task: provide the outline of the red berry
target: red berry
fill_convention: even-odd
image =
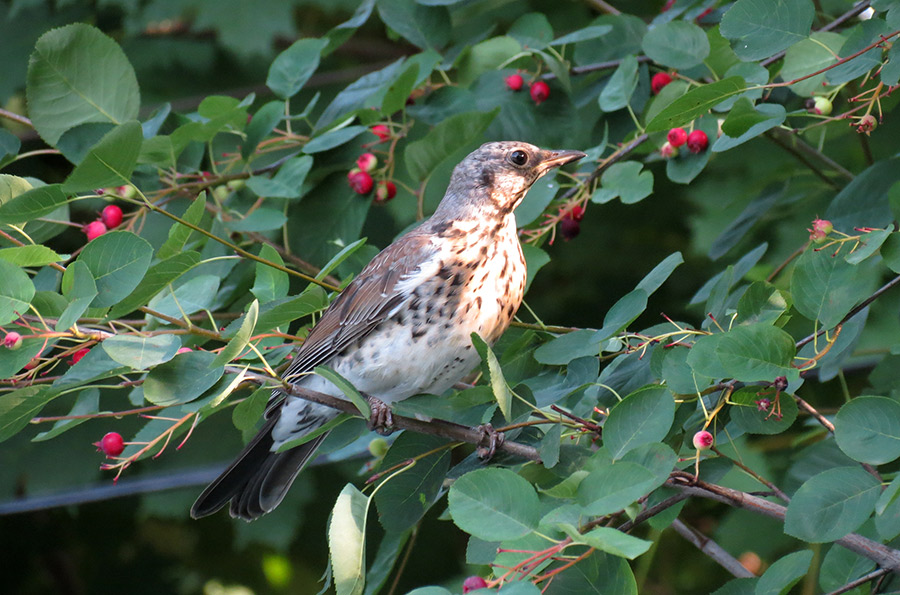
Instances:
[[[669,141],[666,141],[660,149],[660,154],[663,159],[670,159],[676,157],[679,153],[678,149],[673,146]]]
[[[580,225],[578,221],[572,217],[570,213],[560,220],[560,232],[564,240],[568,241],[573,239],[579,235],[580,231]]]
[[[670,130],[667,135],[668,142],[674,147],[676,148],[684,145],[688,138],[687,132],[682,128],[678,127]]]
[[[571,218],[578,222],[580,222],[583,218],[585,213],[585,209],[580,205],[576,205],[571,208],[570,213]]]
[[[487,588],[488,584],[482,577],[478,576],[469,576],[464,580],[462,588],[463,593],[465,594],[475,590]]]
[[[376,168],[378,163],[378,159],[374,154],[370,153],[365,153],[360,155],[356,161],[356,164],[359,170],[366,172],[370,172]]]
[[[98,443],[94,443],[95,446],[108,457],[115,457],[121,454],[124,450],[124,441],[121,435],[116,432],[111,432],[104,435],[102,439]]]
[[[395,197],[397,191],[396,186],[392,181],[380,181],[377,186],[375,193],[375,201],[378,203],[385,203]]]
[[[705,430],[696,432],[693,438],[693,444],[695,448],[699,450],[703,450],[707,449],[713,445],[714,439],[712,434]]]
[[[550,94],[550,89],[547,83],[543,81],[536,81],[530,85],[530,95],[535,104],[539,105],[548,99]]]
[[[362,195],[369,193],[373,189],[374,182],[370,174],[362,171],[353,170],[348,175],[348,182],[355,193]]]
[[[688,149],[693,153],[698,154],[708,149],[709,141],[706,133],[701,130],[694,130],[688,135],[686,143]]]
[[[519,74],[513,74],[506,77],[505,80],[507,86],[510,90],[515,92],[520,91],[523,86],[524,82],[523,77]]]
[[[4,341],[4,346],[11,350],[16,350],[20,348],[22,344],[22,336],[18,332],[12,331],[5,336]]]
[[[812,228],[807,229],[810,233],[810,240],[815,243],[819,244],[824,242],[829,234],[833,231],[833,224],[829,221],[816,218],[812,224]]]
[[[108,205],[102,210],[101,217],[102,222],[106,227],[108,229],[112,229],[119,226],[124,218],[121,209],[115,205]]]
[[[672,77],[668,73],[664,72],[658,72],[652,77],[651,82],[651,88],[654,95],[659,93],[665,86],[672,82]]]
[[[106,226],[103,222],[98,220],[85,225],[82,229],[86,235],[88,242],[106,233],[108,230]]]
[[[390,131],[386,125],[379,124],[372,127],[371,132],[375,134],[381,142],[389,139],[391,135]]]
[[[70,364],[73,365],[77,364],[85,355],[87,355],[90,350],[89,348],[82,348],[73,354],[70,360]]]

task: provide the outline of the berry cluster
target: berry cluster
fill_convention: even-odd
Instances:
[[[347,177],[348,183],[353,191],[361,195],[369,194],[375,187],[375,202],[382,205],[395,197],[397,190],[395,183],[389,180],[378,180],[377,187],[372,174],[377,172],[378,160],[374,153],[367,152],[358,157],[354,168],[350,170]],[[372,131],[382,139],[380,132],[388,134],[386,126],[380,125],[372,127]],[[376,132],[376,128],[384,129]]]
[[[531,98],[535,105],[539,105],[548,99],[550,95],[550,87],[544,80],[535,80],[529,86],[529,93]],[[524,85],[524,79],[520,74],[516,73],[506,77],[505,81],[508,89],[514,92],[520,91]]]
[[[104,234],[109,230],[117,227],[123,222],[123,214],[121,209],[115,205],[108,205],[102,211],[98,219],[83,226],[82,231],[86,234],[88,242]]]
[[[681,126],[670,130],[667,134],[667,140],[660,149],[660,155],[665,159],[669,159],[675,157],[679,154],[679,148],[685,146],[691,153],[698,154],[706,150],[709,145],[709,140],[707,134],[701,130],[694,130],[688,134]]]

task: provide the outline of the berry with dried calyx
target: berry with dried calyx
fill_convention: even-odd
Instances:
[[[484,578],[476,575],[474,576],[470,576],[465,579],[463,583],[462,590],[464,594],[480,589],[487,588],[488,585]]]
[[[530,95],[535,104],[539,105],[548,99],[550,94],[550,90],[549,86],[546,82],[539,80],[531,84],[530,89]]]
[[[101,211],[101,222],[105,225],[107,229],[112,229],[119,226],[122,222],[123,218],[122,210],[116,205],[108,205]]]
[[[565,241],[571,240],[578,236],[580,232],[580,223],[574,218],[570,212],[560,220],[560,232]]]
[[[712,434],[705,429],[694,434],[692,442],[695,448],[699,450],[704,450],[709,448],[713,445],[714,439]]]
[[[364,172],[370,172],[376,168],[378,164],[378,159],[374,154],[370,153],[364,153],[357,158],[356,163],[358,169]]]
[[[396,186],[393,181],[380,181],[377,186],[375,193],[375,202],[381,204],[386,203],[396,196],[397,191]]]
[[[585,209],[580,205],[576,205],[571,208],[569,212],[572,219],[579,222],[583,219],[585,213]]]
[[[505,82],[509,90],[516,92],[520,91],[523,87],[524,81],[523,77],[519,74],[513,74],[505,77]]]
[[[87,224],[81,230],[86,234],[88,242],[104,234],[108,231],[107,226],[103,222],[98,220]]]
[[[98,442],[93,444],[109,458],[115,457],[121,454],[124,450],[124,441],[121,435],[116,432],[109,432]]]
[[[816,96],[810,100],[811,104],[807,107],[809,112],[819,115],[829,115],[833,109],[833,104],[829,98],[821,96]]]
[[[667,134],[667,140],[673,147],[677,148],[683,145],[687,142],[688,136],[687,132],[683,128],[677,127],[679,128],[672,128]]]
[[[667,141],[662,146],[660,149],[660,154],[663,159],[670,159],[676,157],[679,153],[678,149],[674,147],[671,143]]]
[[[686,143],[688,150],[693,153],[698,154],[704,151],[708,148],[709,142],[707,134],[701,130],[694,130],[687,137]]]
[[[654,95],[659,94],[662,89],[666,86],[671,83],[673,79],[668,73],[664,72],[658,72],[652,77],[651,82],[651,89]]]
[[[857,132],[861,133],[865,133],[867,135],[877,127],[877,121],[875,117],[870,114],[866,114],[859,119],[857,123]]]
[[[809,238],[814,243],[819,244],[824,242],[829,234],[833,231],[833,225],[829,220],[817,219],[812,222],[812,227],[807,229],[810,234]]]
[[[364,195],[369,193],[375,184],[371,176],[368,172],[360,171],[355,169],[348,173],[348,181],[350,186],[356,194]]]
[[[11,350],[16,350],[20,348],[23,340],[21,335],[18,332],[12,331],[8,332],[4,338],[4,346]]]

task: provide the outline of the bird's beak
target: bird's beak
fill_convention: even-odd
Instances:
[[[547,171],[552,168],[559,167],[587,156],[584,152],[573,150],[561,150],[559,151],[545,151],[539,166],[542,171]]]

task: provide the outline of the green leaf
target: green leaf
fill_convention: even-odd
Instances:
[[[626,328],[632,322],[647,308],[648,293],[642,289],[635,289],[618,300],[605,315],[603,327],[597,332],[594,338],[598,342],[606,339]]]
[[[312,154],[329,150],[347,143],[368,130],[365,126],[355,125],[328,131],[323,134],[312,139],[303,147],[304,154]]]
[[[33,417],[37,415],[49,401],[58,396],[57,392],[46,386],[30,386],[4,394],[0,402],[0,442],[7,440],[25,428]]]
[[[788,429],[796,419],[798,414],[798,406],[790,394],[782,393],[778,398],[778,403],[776,409],[775,394],[773,390],[767,394],[762,394],[758,387],[740,389],[733,393],[730,400],[735,404],[729,409],[732,422],[741,430],[748,433],[770,435],[779,434]],[[756,402],[764,398],[768,398],[772,404],[766,409],[761,410]]]
[[[496,70],[522,51],[522,46],[517,40],[509,36],[497,36],[482,41],[472,46],[461,58],[459,62],[459,79],[461,84],[468,86],[483,73]]]
[[[361,238],[344,247],[322,267],[315,277],[318,280],[322,280],[348,258],[365,245],[367,239]]]
[[[155,296],[148,304],[148,308],[154,311],[170,317],[179,318],[206,309],[210,308],[216,298],[220,283],[219,276],[205,274],[194,276],[173,290],[170,286]]]
[[[828,249],[819,251],[809,250],[800,256],[794,268],[791,280],[791,292],[796,310],[811,320],[818,320],[824,328],[832,328],[860,301],[868,295],[868,284],[859,282],[859,269],[847,263],[844,259],[833,257]]]
[[[834,420],[835,430],[835,440],[842,451],[854,460],[875,465],[888,463],[900,457],[900,403],[890,398],[878,396],[861,396],[851,400],[840,408]]]
[[[743,78],[735,76],[694,88],[674,101],[655,116],[647,126],[646,132],[650,133],[668,130],[672,128],[684,125],[706,113],[716,105],[729,97],[742,93],[747,88]]]
[[[828,207],[823,218],[830,220],[837,229],[852,233],[853,227],[885,227],[892,224],[893,219],[888,198],[889,189],[900,179],[900,159],[896,158],[881,159],[859,174],[836,195]]]
[[[259,304],[258,300],[253,300],[249,306],[239,329],[225,347],[219,353],[210,365],[212,367],[223,366],[230,362],[241,354],[247,346],[253,333],[258,318]]]
[[[612,31],[613,27],[609,25],[591,25],[563,36],[551,42],[549,45],[553,46],[564,45],[598,38],[603,36]]]
[[[289,290],[289,278],[287,273],[263,263],[255,263],[255,282],[250,292],[263,304],[285,297]],[[268,244],[263,244],[260,250],[259,256],[264,259],[283,266],[283,261],[279,253]]]
[[[64,261],[64,258],[48,247],[38,244],[32,245],[18,246],[0,249],[0,259],[21,267],[40,267],[51,263]]]
[[[253,153],[263,139],[270,134],[275,127],[284,117],[284,103],[280,101],[270,101],[258,109],[253,115],[245,131],[246,137],[241,146],[241,154],[244,159],[248,159]]]
[[[892,226],[885,229],[878,229],[862,233],[860,239],[860,244],[853,249],[853,251],[845,256],[845,260],[851,264],[857,264],[873,255],[882,245],[892,233]]]
[[[410,97],[411,93],[419,79],[419,64],[409,61],[408,66],[400,76],[389,86],[382,102],[381,109],[382,113],[387,114],[393,114],[403,109]]]
[[[161,259],[167,259],[183,251],[190,237],[193,230],[185,225],[176,222],[169,229],[168,238],[158,250],[157,257]],[[187,209],[181,219],[198,227],[205,211],[206,191],[200,193]]]
[[[603,204],[619,197],[623,204],[633,204],[650,195],[653,190],[653,174],[649,171],[642,171],[643,164],[636,161],[626,161],[613,164],[601,175],[601,184],[591,197],[592,202]]]
[[[135,370],[145,370],[170,360],[174,357],[177,351],[181,346],[181,341],[174,335],[158,335],[145,337],[133,335],[117,335],[104,340],[101,344],[103,349],[112,360]]]
[[[821,563],[819,575],[819,585],[823,592],[831,592],[839,589],[848,583],[859,578],[875,569],[876,565],[874,561],[851,551],[839,545],[835,545],[829,549]],[[861,595],[861,589],[855,589],[857,595]]]
[[[359,109],[379,105],[388,85],[400,75],[405,61],[400,59],[381,69],[363,76],[346,87],[340,92],[323,112],[316,124],[316,129],[323,129],[333,122],[340,116]]]
[[[665,476],[661,478],[642,465],[628,461],[619,461],[591,472],[579,485],[577,491],[577,500],[584,514],[594,516],[601,516],[614,513],[624,509],[660,485],[665,481]]]
[[[327,296],[321,287],[311,285],[298,296],[285,298],[263,306],[257,324],[257,332],[264,332],[289,323],[299,318],[324,309],[328,304]]]
[[[9,379],[15,374],[21,371],[24,366],[34,357],[38,355],[45,347],[45,340],[39,337],[31,338],[26,338],[23,336],[22,344],[18,350],[0,349],[0,378]]]
[[[558,172],[552,171],[536,181],[527,192],[525,197],[515,210],[516,224],[517,228],[521,228],[535,221],[544,211],[551,202],[559,190],[560,186],[556,178]]]
[[[248,215],[242,219],[238,219],[224,222],[225,227],[229,230],[244,233],[269,231],[280,229],[287,221],[287,217],[282,210],[268,207],[261,207],[254,210]]]
[[[364,419],[369,420],[371,417],[371,410],[367,401],[357,389],[346,379],[337,372],[328,366],[323,365],[315,368],[314,373],[326,379],[338,388],[356,407]]]
[[[98,294],[91,304],[92,307],[106,307],[114,305],[127,296],[139,285],[149,266],[154,250],[147,241],[128,231],[113,231],[102,235],[89,242],[78,258],[78,262],[84,263],[90,270],[96,284]]]
[[[710,45],[706,34],[699,26],[686,21],[674,20],[656,26],[650,29],[644,37],[642,45],[645,54],[655,62],[662,65],[681,70],[691,68],[703,62],[710,53]]]
[[[850,60],[835,66],[825,73],[828,83],[834,85],[844,84],[856,78],[864,75],[869,71],[881,66],[883,52],[882,48],[877,46]],[[846,58],[864,49],[884,36],[891,34],[896,27],[889,27],[884,20],[876,18],[864,21],[851,29],[846,41],[838,54],[840,58]]]
[[[490,381],[493,394],[504,417],[508,421],[512,422],[512,394],[503,374],[499,361],[489,346],[478,334],[473,332],[471,335],[471,339],[482,360],[485,370],[485,374]]]
[[[35,287],[28,275],[20,268],[4,260],[0,260],[0,278],[2,282],[0,286],[0,326],[15,320],[29,312],[29,306],[35,294]]]
[[[877,515],[875,519],[876,527],[880,536],[886,540],[894,539],[900,532],[900,490],[900,475],[897,475],[879,497],[875,508]]]
[[[198,252],[191,251],[176,254],[150,267],[141,283],[129,295],[113,306],[107,315],[109,319],[117,318],[134,310],[143,305],[161,290],[200,263],[201,258]]]
[[[577,544],[583,544],[619,557],[633,559],[648,551],[654,542],[641,539],[624,533],[611,527],[597,527],[584,534],[580,534],[574,526],[561,523],[560,528]]]
[[[298,93],[318,67],[321,53],[328,43],[327,39],[308,38],[298,40],[276,57],[269,68],[266,84],[279,98],[287,100]]]
[[[596,331],[589,329],[582,329],[564,334],[538,347],[534,354],[535,359],[540,363],[550,365],[564,365],[577,358],[589,355],[598,355],[602,339],[598,339]]]
[[[799,371],[791,367],[792,359],[795,354],[794,340],[788,333],[779,328],[764,324],[740,325],[723,334],[717,345],[716,354],[728,376],[744,382],[765,381],[772,381],[779,376],[785,376],[789,379],[796,378]]]
[[[376,4],[379,16],[382,22],[414,45],[422,49],[434,48],[439,49],[447,42],[450,32],[451,19],[449,11],[444,6],[426,6],[411,0],[377,0]]]
[[[92,26],[78,23],[54,29],[41,36],[29,61],[26,91],[29,113],[36,130],[48,144],[55,146],[64,132],[85,123],[96,122],[120,124],[137,118],[140,104],[140,96],[135,72],[121,48],[110,38]]]
[[[70,193],[87,192],[101,187],[127,185],[129,182],[140,152],[143,138],[140,122],[132,120],[111,130],[91,149],[82,162],[77,165],[62,186],[63,191]]]
[[[642,445],[661,441],[667,434],[674,420],[675,406],[674,400],[669,390],[664,387],[651,386],[637,391],[629,395],[611,409],[603,428],[603,441],[613,460],[618,460],[626,453]]]
[[[637,284],[636,289],[643,290],[648,296],[653,294],[670,276],[678,266],[684,262],[681,252],[674,252],[664,259],[657,265]]]
[[[80,392],[72,408],[67,415],[74,418],[60,420],[56,421],[50,430],[38,433],[31,441],[38,442],[49,440],[56,437],[64,432],[73,428],[90,419],[90,415],[95,414],[99,412],[99,398],[100,394],[98,389],[92,388]]]
[[[541,516],[539,500],[532,485],[526,480],[510,470],[499,468],[486,468],[469,472],[456,480],[450,488],[448,499],[449,510],[455,524],[464,531],[486,541],[500,541],[514,539],[525,536],[537,528]]]
[[[803,550],[786,555],[770,566],[760,578],[755,590],[755,595],[780,595],[786,593],[807,574],[813,557],[813,550]]]
[[[328,541],[331,566],[337,595],[358,595],[362,593],[365,585],[365,556],[366,520],[370,500],[351,484],[347,484],[341,492],[332,510],[328,530]]]
[[[732,137],[738,137],[746,132],[753,126],[766,120],[769,116],[757,112],[754,105],[749,99],[742,97],[735,103],[722,125],[722,131]]]
[[[880,482],[860,467],[837,467],[822,472],[807,480],[795,494],[787,508],[784,527],[787,534],[812,543],[822,543],[836,540],[857,529],[872,513],[881,490]]]
[[[224,367],[211,367],[215,354],[202,351],[193,351],[177,355],[169,361],[157,366],[148,373],[143,386],[145,400],[156,405],[169,406],[190,402],[214,385],[224,373]]]
[[[601,93],[598,100],[600,108],[605,112],[612,112],[623,108],[628,105],[630,101],[638,82],[638,63],[635,56],[630,55],[623,58]]]
[[[235,406],[232,416],[232,422],[237,429],[245,433],[254,429],[264,412],[268,401],[272,393],[272,389],[264,387],[256,390],[248,397]]]
[[[413,178],[421,181],[429,177],[436,167],[451,155],[460,149],[479,139],[484,131],[497,115],[501,111],[497,108],[489,112],[469,112],[458,114],[444,120],[431,129],[423,139],[410,143],[405,152],[405,160],[407,169]]]
[[[84,313],[98,294],[96,284],[89,268],[83,262],[75,261],[67,267],[62,280],[62,287],[63,295],[70,301],[57,321],[55,330],[62,331],[71,328]]]
[[[900,232],[894,232],[887,238],[881,248],[880,253],[885,263],[890,269],[896,273],[900,273]]]
[[[732,41],[732,48],[742,61],[755,61],[770,57],[794,44],[803,40],[809,35],[815,12],[813,4],[810,0],[796,0],[789,2],[783,2],[779,0],[739,0],[723,15],[720,27],[720,34]]]
[[[0,223],[16,224],[29,222],[51,213],[66,203],[67,197],[59,184],[52,184],[29,189],[15,196],[10,200],[5,200],[0,203]]]
[[[781,77],[788,82],[821,70],[837,61],[837,56],[846,39],[843,35],[833,32],[813,32],[810,37],[794,44],[787,49],[781,71]],[[823,84],[827,73],[823,73],[789,86],[792,91],[801,96],[808,97],[823,91]]]
[[[515,39],[525,47],[536,49],[542,49],[546,47],[553,38],[553,29],[547,18],[544,14],[537,12],[531,12],[522,15],[512,23],[508,30],[507,34]]]
[[[403,432],[394,442],[379,465],[379,470],[404,469],[399,473],[389,475],[390,479],[381,483],[374,494],[374,499],[378,510],[380,523],[388,532],[403,532],[415,526],[442,494],[441,488],[450,464],[450,450],[440,447],[447,444],[447,439],[408,432]],[[415,459],[414,465],[407,463]],[[430,452],[429,456],[420,456]]]

